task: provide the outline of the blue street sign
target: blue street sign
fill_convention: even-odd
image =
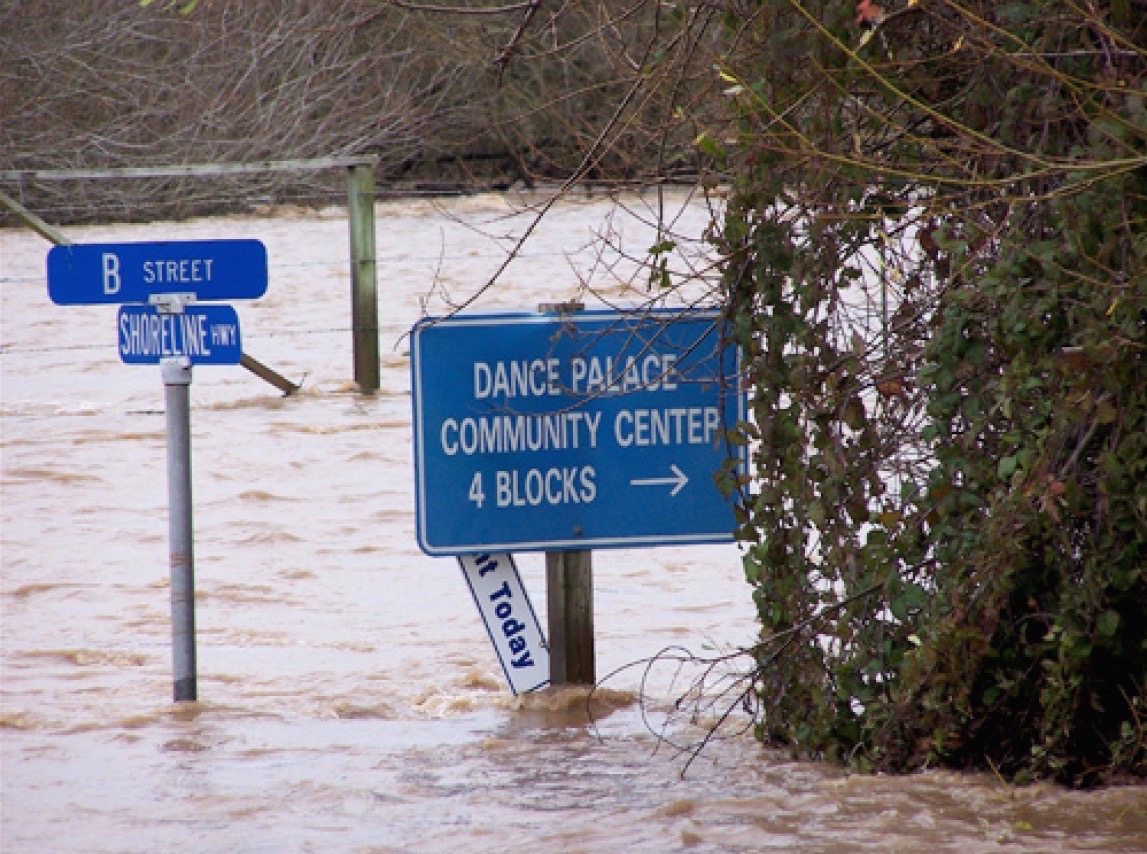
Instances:
[[[262,296],[268,288],[267,251],[261,241],[250,239],[228,239],[105,244],[71,244],[51,247],[47,257],[47,274],[49,295],[53,302],[62,305],[118,303],[146,303],[152,295],[170,293],[194,294],[198,300],[254,299]]]
[[[413,327],[411,344],[417,535],[420,547],[428,554],[445,555],[657,545],[730,541],[735,527],[733,505],[715,486],[713,476],[732,452],[725,434],[745,417],[746,396],[738,388],[738,353],[723,339],[718,312],[661,310],[634,312],[590,311],[564,316],[533,314],[467,315],[425,320]]]
[[[147,305],[126,305],[119,308],[117,323],[118,345],[121,361],[130,364],[157,364],[164,358],[185,356],[192,365],[203,364],[228,365],[238,364],[243,356],[238,316],[234,308],[228,305],[187,305],[181,313],[161,313],[156,307]]]

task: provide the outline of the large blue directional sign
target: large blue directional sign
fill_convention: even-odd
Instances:
[[[187,357],[192,365],[202,364],[231,365],[241,363],[242,349],[238,316],[234,308],[228,305],[205,304],[185,306],[182,313],[164,313],[151,305],[126,305],[119,308],[117,323],[118,345],[121,361],[130,364],[158,364],[162,358]]]
[[[712,478],[732,452],[725,438],[745,412],[745,394],[738,390],[738,353],[723,337],[718,312],[661,310],[634,312],[590,311],[570,315],[536,314],[466,315],[420,321],[411,332],[417,535],[420,548],[433,555],[600,548],[729,541],[735,526],[733,504],[717,489]]]
[[[75,244],[54,246],[47,255],[47,273],[49,296],[58,305],[119,303],[147,303],[152,295],[170,293],[194,294],[198,300],[254,299],[263,296],[268,286],[267,253],[262,241],[250,239],[226,239],[104,244]]]

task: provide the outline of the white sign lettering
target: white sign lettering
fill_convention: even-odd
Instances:
[[[182,284],[189,285],[198,283],[211,282],[214,258],[172,260],[156,259],[144,261],[142,265],[142,281],[146,284]]]
[[[438,433],[441,452],[449,457],[479,457],[486,455],[541,453],[570,450],[621,449],[661,446],[715,445],[722,434],[721,413],[717,406],[667,406],[660,408],[624,408],[612,414],[610,426],[602,432],[603,412],[573,409],[541,414],[502,413],[465,415],[443,418]],[[576,356],[563,360],[552,356],[511,360],[477,361],[473,364],[473,404],[506,404],[514,399],[553,397],[572,394],[593,396],[654,392],[670,401],[679,388],[676,366],[678,354],[651,351],[635,356]],[[513,508],[593,503],[598,496],[597,473],[593,465],[557,467],[528,467],[497,469],[492,484],[484,482],[482,471],[474,471],[468,482],[468,499],[478,507]],[[670,478],[673,497],[689,482]]]
[[[102,253],[103,290],[105,294],[115,294],[119,292],[122,282],[119,271],[119,259],[117,255],[113,253]]]
[[[174,357],[179,356],[211,356],[211,348],[208,338],[207,317],[196,314],[135,314],[123,313],[119,319],[119,345],[122,356]]]

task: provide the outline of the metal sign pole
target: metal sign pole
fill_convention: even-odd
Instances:
[[[169,550],[173,651],[173,692],[175,702],[197,700],[189,390],[193,364],[259,364],[242,353],[238,316],[230,306],[188,306],[198,300],[255,299],[265,295],[268,283],[266,246],[256,239],[228,239],[96,244],[54,245],[46,258],[48,295],[58,305],[120,304],[116,327],[120,357],[126,364],[160,364],[165,393],[169,515]],[[284,380],[280,388],[289,393],[292,386]]]
[[[169,512],[170,582],[173,647],[174,702],[197,700],[197,671],[196,662],[191,470],[190,405],[191,363],[187,357],[161,359],[161,368],[165,391]]]

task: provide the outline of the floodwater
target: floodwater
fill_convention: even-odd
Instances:
[[[191,386],[199,703],[172,704],[164,402],[159,367],[121,365],[115,349],[115,307],[56,307],[47,297],[44,266],[48,244],[29,230],[0,230],[2,497],[1,846],[4,852],[298,851],[423,852],[906,851],[1147,851],[1147,788],[1078,793],[1042,784],[1013,790],[990,776],[932,772],[901,778],[858,776],[764,751],[745,733],[738,711],[698,756],[690,750],[734,700],[738,660],[709,674],[701,698],[687,692],[702,670],[677,663],[683,649],[709,658],[753,642],[753,609],[735,545],[596,551],[594,558],[598,692],[572,688],[512,696],[455,561],[423,556],[414,543],[409,364],[404,336],[414,320],[475,295],[531,221],[513,198],[483,196],[436,203],[418,199],[381,203],[377,211],[382,367],[381,393],[359,396],[352,383],[346,211],[281,211],[188,222],[70,229],[69,237],[82,242],[248,237],[264,240],[271,260],[269,294],[238,306],[245,351],[304,387],[289,399],[240,367],[197,366]],[[623,209],[604,199],[579,199],[554,208],[498,283],[475,300],[477,309],[534,309],[539,303],[581,299],[590,306],[641,304],[650,295],[627,255],[641,256],[655,241],[647,201],[629,197]],[[518,564],[544,626],[544,558],[525,553]],[[673,198],[679,231],[699,235],[706,211]],[[665,649],[675,656],[645,667]]]

